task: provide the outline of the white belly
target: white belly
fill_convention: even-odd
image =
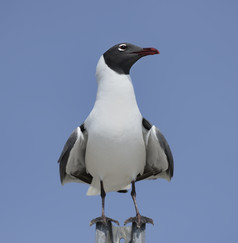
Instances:
[[[89,116],[85,122],[85,126],[88,133],[88,140],[86,149],[85,162],[87,171],[93,176],[92,182],[87,194],[90,195],[96,195],[100,193],[100,180],[102,180],[106,192],[111,191],[116,191],[126,188],[137,175],[143,171],[145,165],[146,157],[145,146],[142,133],[142,117],[137,105],[132,83],[129,75],[121,75],[110,69],[105,63],[103,57],[101,57],[98,64],[96,73],[98,84],[97,98],[93,109]]]
[[[98,194],[100,191],[100,180],[103,181],[105,191],[117,191],[126,188],[136,177],[139,173],[142,173],[145,165],[146,157],[145,146],[142,134],[141,120],[138,116],[139,120],[135,123],[133,122],[134,126],[125,126],[105,127],[99,126],[100,130],[96,130],[97,125],[93,128],[94,126],[90,127],[88,135],[88,140],[85,159],[87,171],[93,176],[93,181],[89,190],[88,194]]]

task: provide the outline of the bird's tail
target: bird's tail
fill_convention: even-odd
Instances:
[[[93,178],[93,179],[89,188],[87,192],[87,196],[99,195],[100,193],[100,180],[96,178]]]

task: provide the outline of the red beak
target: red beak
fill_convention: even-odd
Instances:
[[[133,53],[136,53],[142,56],[152,55],[156,54],[160,54],[160,53],[157,49],[153,48],[144,48],[141,50]]]

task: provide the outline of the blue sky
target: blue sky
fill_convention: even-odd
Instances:
[[[97,88],[95,78],[95,67],[100,56],[114,44],[126,41],[145,47],[156,47],[162,54],[143,58],[130,71],[141,113],[164,133],[172,149],[175,162],[175,174],[171,183],[162,180],[137,182],[137,199],[141,213],[154,219],[155,226],[148,225],[146,234],[147,242],[237,243],[238,239],[237,233],[238,203],[237,187],[238,183],[237,137],[238,111],[238,66],[237,1],[215,1],[211,0],[191,1],[151,1],[74,1],[70,0],[28,1],[0,0],[0,104],[1,108],[0,145],[1,149],[0,204],[0,229],[1,241],[7,243],[94,242],[95,227],[89,227],[89,223],[92,218],[99,216],[101,205],[100,197],[86,197],[87,185],[79,184],[60,185],[57,160],[64,144],[72,130],[83,122],[93,107]],[[135,214],[130,194],[107,193],[106,202],[106,215],[119,220],[121,225],[126,218]]]

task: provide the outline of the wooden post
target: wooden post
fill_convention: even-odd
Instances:
[[[120,227],[112,226],[111,222],[106,226],[102,223],[97,223],[96,226],[96,243],[120,243],[120,240],[123,239],[125,240],[125,243],[145,243],[145,224],[144,224],[139,228],[138,229],[135,223],[132,224],[132,226],[128,226]]]

